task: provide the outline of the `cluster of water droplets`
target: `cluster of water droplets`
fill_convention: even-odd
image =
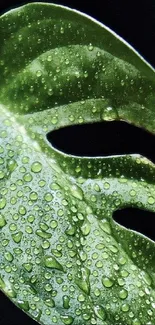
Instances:
[[[18,123],[12,125],[12,115],[5,118],[5,110],[3,110],[0,135],[1,141],[0,150],[1,156],[0,161],[1,169],[0,212],[1,246],[2,255],[0,267],[1,271],[1,289],[24,310],[37,320],[47,323],[70,324],[80,321],[91,324],[100,324],[100,321],[110,324],[112,317],[111,310],[114,310],[116,324],[122,322],[134,325],[142,325],[143,320],[152,320],[154,316],[154,294],[151,286],[153,281],[147,271],[147,264],[152,262],[150,255],[143,259],[143,271],[139,268],[137,260],[141,255],[136,247],[142,242],[142,238],[135,237],[135,251],[139,255],[133,256],[132,235],[127,238],[132,245],[127,254],[122,245],[127,235],[114,225],[112,219],[112,212],[126,203],[131,201],[154,209],[154,187],[142,181],[129,180],[119,174],[113,179],[102,177],[96,173],[96,179],[84,178],[80,168],[77,163],[73,176],[67,173],[67,164],[64,157],[62,164],[56,163],[54,159],[47,156],[40,151],[40,147],[21,130]],[[88,174],[93,161],[86,159]],[[75,159],[70,158],[70,169],[74,167]],[[148,242],[144,239],[143,246],[149,252]],[[105,170],[106,165],[104,160],[100,169]],[[137,309],[142,310],[137,317]],[[135,265],[131,262],[135,256]]]
[[[104,159],[77,158],[65,155],[51,148],[46,138],[48,132],[62,126],[87,122],[116,119],[120,117],[132,120],[127,106],[130,105],[133,116],[138,107],[144,114],[142,120],[144,121],[148,93],[152,91],[152,84],[145,81],[136,68],[120,59],[112,56],[106,49],[100,49],[100,41],[95,42],[96,37],[79,24],[59,21],[58,25],[52,20],[50,27],[47,20],[42,22],[43,10],[39,14],[41,18],[30,23],[30,16],[36,12],[28,10],[28,14],[16,11],[16,19],[29,30],[28,43],[23,42],[23,35],[14,32],[18,23],[10,25],[8,17],[3,18],[5,27],[2,35],[6,42],[3,47],[3,57],[0,62],[4,83],[0,96],[1,104],[0,117],[0,228],[1,233],[0,288],[22,309],[27,312],[35,319],[46,324],[74,324],[109,325],[113,322],[117,324],[142,325],[155,320],[155,294],[152,288],[154,281],[151,275],[153,271],[153,242],[122,229],[113,222],[112,213],[117,209],[129,204],[155,211],[155,191],[153,183],[149,180],[154,180],[154,170],[147,160],[139,157],[119,157]],[[8,51],[13,48],[11,67],[9,69]],[[128,91],[135,104],[126,101]],[[5,30],[10,31],[9,46]],[[142,105],[141,95],[144,91],[146,95]],[[25,46],[29,47],[29,56],[26,56]],[[45,8],[45,16],[49,15]],[[90,34],[93,42],[89,42]]]

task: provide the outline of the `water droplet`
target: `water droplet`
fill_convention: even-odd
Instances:
[[[12,237],[15,243],[19,243],[21,241],[23,233],[20,231],[14,234],[12,234]]]
[[[52,61],[52,56],[50,55],[47,56],[47,61],[50,62]]]
[[[55,307],[55,303],[53,299],[49,298],[51,299],[47,299],[46,298],[45,303],[47,306],[52,308]]]
[[[152,282],[152,280],[150,276],[148,275],[150,274],[144,273],[143,276],[143,278],[146,284],[150,286]]]
[[[102,278],[102,284],[107,288],[108,288],[112,287],[114,283],[110,278],[106,277],[104,278]]]
[[[71,325],[73,323],[74,319],[72,316],[65,315],[61,315],[61,319],[64,324],[67,325]]]
[[[37,78],[38,77],[41,77],[42,75],[42,71],[40,70],[39,69],[36,73]]]
[[[9,252],[5,252],[4,256],[7,261],[12,262],[13,260],[13,255]]]
[[[72,115],[71,116],[70,114],[69,119],[72,123],[75,119],[76,118]]]
[[[94,201],[94,204],[97,200],[96,196],[95,195],[91,195],[91,198],[90,198],[93,203]]]
[[[110,245],[109,248],[111,251],[111,252],[116,253],[118,252],[118,248],[116,246],[112,245]]]
[[[29,215],[27,219],[29,221],[27,222],[33,223],[35,219],[35,216],[31,215]]]
[[[122,286],[124,286],[125,282],[124,279],[120,278],[117,279],[119,280],[117,280],[119,285]]]
[[[122,266],[123,265],[126,263],[126,258],[125,257],[121,257],[119,260],[119,262]]]
[[[13,288],[11,287],[9,283],[5,286],[4,292],[7,293],[5,294],[11,298],[16,298],[17,294]]]
[[[16,169],[17,165],[16,161],[14,160],[10,160],[8,163],[8,168],[10,172],[12,172]]]
[[[57,116],[53,116],[51,120],[52,124],[55,125],[57,124],[58,120]]]
[[[30,173],[26,173],[28,174],[25,174],[23,178],[25,182],[31,182],[32,180],[32,175]]]
[[[6,225],[6,221],[4,217],[0,214],[0,228],[2,228]]]
[[[3,179],[5,177],[5,173],[2,171],[0,171],[0,179]]]
[[[48,90],[48,95],[51,96],[53,95],[53,90],[54,89],[50,88]]]
[[[148,204],[152,205],[153,204],[155,203],[155,199],[153,197],[149,197],[148,200]]]
[[[88,50],[91,51],[93,50],[93,45],[90,43],[88,47]]]
[[[79,294],[78,299],[79,302],[84,302],[85,300],[85,296],[83,294]]]
[[[79,276],[76,277],[75,282],[81,290],[82,290],[87,294],[89,294],[90,290],[90,284],[89,280],[90,272],[88,268],[84,268],[82,267],[80,271],[80,272]]]
[[[89,221],[87,220],[89,219],[85,219],[85,220],[82,226],[81,225],[81,230],[83,235],[86,236],[90,233],[91,227],[91,225]]]
[[[109,189],[110,188],[110,184],[107,182],[105,182],[104,185],[104,189]]]
[[[45,240],[46,241],[43,241],[42,245],[43,249],[47,249],[51,246],[50,245],[49,241]]]
[[[0,288],[3,289],[5,288],[5,283],[1,277],[0,275]]]
[[[37,231],[36,229],[36,234],[40,237],[45,239],[49,239],[53,236],[51,234],[42,230],[38,229]]]
[[[132,323],[132,325],[141,325],[141,322],[136,318],[135,318]],[[151,325],[151,324],[150,323],[150,325]]]
[[[3,209],[6,205],[6,200],[3,196],[1,199],[0,197],[0,209]]]
[[[129,273],[128,271],[124,269],[123,271],[122,269],[120,273],[122,277],[128,277]]]
[[[50,226],[53,230],[54,229],[57,228],[58,224],[59,223],[55,220],[52,220]]]
[[[63,306],[65,309],[69,309],[70,307],[70,298],[69,297],[65,295],[64,297],[63,295]]]
[[[48,292],[51,292],[52,290],[53,289],[51,284],[47,283],[45,286],[45,290]]]
[[[84,199],[83,198],[83,192],[81,188],[80,188],[76,185],[72,185],[71,188],[71,194],[76,198],[80,200]]]
[[[123,312],[128,312],[129,310],[129,305],[127,304],[123,304],[121,309],[122,309]]]
[[[63,34],[64,34],[64,28],[62,26],[60,29],[60,33]]]
[[[30,200],[35,201],[38,199],[38,194],[35,192],[31,192],[30,195]]]
[[[66,234],[70,236],[74,236],[76,231],[76,228],[74,226],[70,225],[69,226],[65,231]]]
[[[23,263],[23,267],[24,267],[26,271],[31,272],[33,267],[32,263]]]
[[[132,195],[132,197],[136,196],[136,191],[135,190],[131,190],[129,193],[131,197]]]
[[[103,266],[103,265],[102,261],[98,260],[95,265],[97,268],[102,268]]]
[[[45,266],[49,268],[56,269],[61,270],[59,271],[64,271],[63,266],[52,256],[45,256],[44,259]]]
[[[94,310],[95,314],[99,319],[104,320],[106,319],[106,314],[105,310],[102,306],[98,305],[96,305],[95,307],[94,305]]]
[[[17,303],[19,308],[27,312],[29,309],[29,305],[28,301],[19,300]]]
[[[104,219],[100,221],[99,224],[100,228],[105,232],[108,234],[111,234],[111,230],[109,222],[105,219]]]
[[[42,164],[41,163],[36,161],[37,162],[34,162],[31,166],[31,168],[32,172],[37,173],[39,173],[42,169]]]
[[[45,201],[50,202],[53,200],[53,195],[50,193],[46,193],[44,197]]]
[[[119,293],[119,297],[122,299],[126,299],[128,295],[128,291],[124,289],[122,289]]]
[[[23,206],[19,206],[18,212],[22,215],[25,215],[26,213],[27,212],[25,207]]]

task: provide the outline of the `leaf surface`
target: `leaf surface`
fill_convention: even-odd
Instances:
[[[114,211],[127,207],[135,207],[155,212],[155,168],[152,162],[138,154],[92,158],[68,155],[52,147],[47,139],[48,132],[70,125],[86,123],[93,123],[99,121],[124,120],[155,134],[155,85],[154,70],[136,51],[109,29],[88,16],[71,9],[51,4],[33,3],[9,12],[0,17],[0,183],[0,227],[1,231],[0,250],[0,286],[3,292],[18,306],[38,322],[45,325],[57,324],[62,325],[112,325],[132,325],[155,324],[155,243],[143,235],[118,225],[112,218]]]

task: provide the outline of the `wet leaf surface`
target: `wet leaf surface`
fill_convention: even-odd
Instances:
[[[155,212],[155,164],[137,152],[104,157],[84,157],[66,154],[52,146],[47,139],[48,133],[64,127],[104,121],[126,121],[136,127],[140,127],[153,134],[155,129],[154,107],[155,101],[155,86],[154,69],[146,62],[126,43],[106,27],[85,15],[61,6],[37,3],[30,4],[4,14],[0,19],[0,73],[2,77],[0,81],[0,204],[1,253],[0,260],[0,286],[2,291],[20,308],[38,322],[45,325],[77,325],[81,324],[96,325],[132,325],[155,324],[155,246],[154,241],[139,233],[125,228],[115,222],[113,218],[114,212],[129,207]],[[102,141],[107,142],[106,135]]]

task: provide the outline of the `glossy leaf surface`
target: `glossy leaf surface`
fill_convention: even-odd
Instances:
[[[133,207],[155,212],[155,168],[152,162],[138,154],[90,158],[64,154],[51,146],[47,139],[47,133],[68,125],[116,120],[123,120],[143,128],[154,134],[155,126],[155,86],[154,69],[148,64],[126,43],[106,27],[85,15],[61,6],[38,3],[34,3],[9,12],[0,17],[0,183],[0,227],[1,231],[0,244],[0,286],[3,292],[18,306],[41,324],[76,325],[82,324],[101,325],[132,325],[155,324],[155,243],[141,234],[128,230],[113,221],[113,211],[127,207]]]

